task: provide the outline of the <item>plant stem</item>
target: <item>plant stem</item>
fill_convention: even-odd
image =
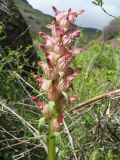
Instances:
[[[56,160],[56,146],[54,133],[52,127],[52,118],[49,123],[49,129],[48,142],[48,160]]]

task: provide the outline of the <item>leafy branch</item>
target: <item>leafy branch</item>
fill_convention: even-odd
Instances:
[[[92,2],[92,3],[98,6],[100,6],[103,11],[103,12],[112,17],[116,19],[117,17],[113,15],[108,12],[107,11],[104,7],[103,8],[104,2],[101,0],[95,0],[93,1]]]

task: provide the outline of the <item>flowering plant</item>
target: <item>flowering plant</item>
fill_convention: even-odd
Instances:
[[[49,128],[48,149],[48,160],[56,160],[55,145],[55,137],[53,136],[55,132],[60,132],[64,116],[63,113],[64,109],[69,103],[77,98],[77,97],[78,96],[74,95],[69,99],[68,98],[67,93],[69,89],[71,86],[72,82],[76,77],[77,76],[76,72],[81,70],[81,68],[79,67],[72,69],[69,65],[73,60],[76,55],[82,52],[82,48],[71,50],[71,45],[73,44],[74,40],[75,37],[80,36],[80,30],[73,31],[73,29],[72,25],[75,21],[78,15],[85,11],[83,10],[78,11],[80,12],[72,12],[70,8],[68,11],[64,11],[60,12],[53,6],[52,8],[55,13],[55,20],[50,24],[46,26],[51,30],[52,34],[52,36],[50,36],[43,32],[40,32],[39,35],[43,37],[46,43],[40,46],[45,54],[46,62],[40,61],[39,64],[42,68],[45,74],[45,78],[38,76],[40,75],[35,75],[34,77],[38,82],[39,85],[46,95],[48,99],[49,103],[48,104],[40,101],[37,97],[32,97],[32,101],[36,103],[39,107],[40,110],[44,117],[48,120],[49,124]]]

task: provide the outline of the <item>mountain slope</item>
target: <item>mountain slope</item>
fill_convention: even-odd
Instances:
[[[30,27],[30,31],[33,33],[38,34],[40,30],[41,31],[48,31],[46,27],[45,26],[53,20],[53,17],[42,13],[42,12],[38,10],[33,8],[26,0],[13,0],[23,16],[27,23]]]
[[[24,64],[24,70],[27,71],[32,68],[30,65],[32,62],[37,60],[37,56],[34,49],[33,44],[33,42],[28,29],[27,31],[28,26],[26,22],[21,14],[15,5],[12,0],[0,0],[1,7],[0,12],[0,64],[1,68],[7,69],[5,68],[7,67],[10,69],[17,68],[17,65],[22,63],[23,66]],[[27,62],[24,61],[28,58]],[[7,11],[6,9],[7,7]]]
[[[101,34],[99,38],[100,41],[103,42],[110,44],[115,48],[118,47],[116,48],[120,48],[120,22],[115,20],[112,20],[104,29]]]
[[[45,26],[53,20],[53,17],[49,15],[47,15],[38,10],[33,8],[26,0],[13,0],[22,14],[29,26],[31,26],[30,29],[32,33],[38,34],[39,31],[48,31],[48,30]],[[92,38],[96,37],[96,33],[100,32],[99,30],[91,28],[82,28],[84,32],[84,34],[87,34],[88,35],[88,39],[94,39]]]

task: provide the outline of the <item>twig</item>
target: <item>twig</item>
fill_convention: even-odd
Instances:
[[[103,99],[107,98],[113,95],[118,94],[120,93],[120,89],[119,89],[106,93],[103,94],[95,97],[84,102],[78,104],[72,108],[67,111],[70,112],[71,112],[78,109],[83,106],[93,103],[95,103],[95,102],[100,100]]]
[[[40,96],[44,95],[44,93],[41,93],[32,86],[26,81],[18,74],[16,72],[16,77],[17,77],[21,80],[27,85],[31,88],[38,93],[39,97]]]
[[[28,30],[29,32],[29,28],[32,26],[30,24],[19,36],[14,39],[11,43],[12,44],[18,39],[24,35]]]
[[[9,107],[4,104],[1,102],[0,101],[0,105],[1,105],[10,112],[14,114],[22,123],[23,125],[27,127],[27,128],[33,135],[35,137],[40,135],[38,130],[35,129],[31,124],[26,121],[19,115]],[[44,147],[47,153],[47,147],[43,139],[40,140],[41,143]]]
[[[66,123],[67,122],[63,121],[64,126],[66,131],[68,135],[69,141],[71,145],[71,149],[72,148],[75,160],[77,160],[77,158],[74,147],[73,143],[73,139],[70,133]]]
[[[117,18],[117,17],[107,12],[103,7],[102,5],[101,8],[103,11],[105,13],[111,17],[116,18]]]
[[[10,11],[7,7],[8,6],[3,5],[5,4],[0,3],[0,10],[3,10],[1,11],[6,12],[10,17],[12,15]]]

